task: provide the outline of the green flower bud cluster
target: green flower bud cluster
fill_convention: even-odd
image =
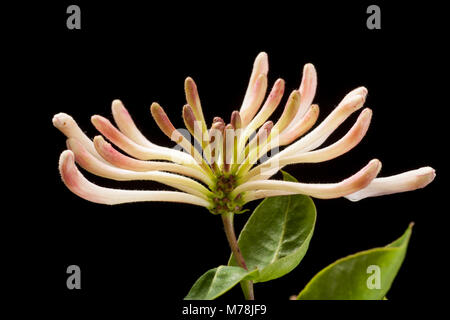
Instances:
[[[213,194],[211,197],[212,207],[208,210],[214,214],[221,214],[229,212],[237,213],[241,213],[245,211],[242,210],[243,203],[242,194],[239,194],[232,199],[231,194],[235,187],[236,187],[237,181],[236,177],[232,174],[227,175],[222,175],[216,176],[214,186],[211,190]]]

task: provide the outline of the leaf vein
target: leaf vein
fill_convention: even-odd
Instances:
[[[223,266],[219,266],[216,271],[212,280],[211,279],[211,283],[206,294],[206,297],[208,297],[210,292],[213,287],[214,281],[215,281],[218,274],[219,274],[220,270],[222,267]]]
[[[291,200],[292,196],[288,196],[288,201],[284,215],[284,220],[283,227],[278,245],[277,244],[277,249],[275,250],[274,255],[270,263],[274,263],[277,258],[278,255],[281,248],[283,239],[286,231],[286,227],[287,223],[286,224],[287,218],[287,217],[291,203]]]

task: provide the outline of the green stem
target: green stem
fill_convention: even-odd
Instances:
[[[245,261],[239,248],[234,229],[234,225],[233,223],[234,217],[234,213],[230,212],[222,214],[222,218],[226,235],[228,241],[233,254],[236,260],[240,267],[245,268],[243,269],[248,270]],[[253,282],[248,280],[241,281],[241,286],[245,296],[246,300],[254,300]]]

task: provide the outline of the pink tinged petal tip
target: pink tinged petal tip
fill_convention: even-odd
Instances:
[[[93,143],[84,133],[79,127],[75,121],[70,115],[63,113],[59,113],[53,116],[52,122],[54,126],[58,129],[68,138],[74,138],[81,142],[87,150],[91,153],[97,158],[102,161],[104,161],[100,155],[97,152],[94,147]]]
[[[244,151],[244,155],[245,154],[249,153],[249,156],[253,156],[253,157],[257,156],[257,150],[264,147],[265,143],[268,139],[274,127],[275,127],[272,121],[269,120],[260,127],[256,135],[249,143]],[[254,161],[258,159],[253,159]]]
[[[266,121],[268,122],[264,123],[258,131],[257,138],[257,142],[259,147],[267,140],[270,134],[274,127],[274,125],[272,121]]]
[[[242,150],[246,144],[247,140],[273,113],[278,106],[281,100],[284,93],[285,83],[283,79],[278,79],[275,83],[269,95],[260,111],[257,114],[250,122],[242,133],[238,146],[238,150]]]
[[[351,91],[345,96],[341,102],[342,103],[346,103],[347,101],[355,96],[363,96],[364,98],[365,99],[368,93],[368,89],[362,86]]]
[[[241,129],[242,125],[242,120],[239,111],[233,111],[231,116],[230,123],[235,131]]]
[[[204,174],[201,170],[169,162],[155,161],[145,161],[132,158],[125,155],[116,150],[112,145],[104,140],[102,136],[96,136],[94,139],[94,145],[99,154],[112,165],[117,167],[123,169],[141,172],[146,171],[155,171],[157,170],[178,173],[195,178],[209,185],[212,184],[212,180]]]
[[[185,104],[183,108],[182,113],[183,120],[185,125],[189,132],[201,146],[205,157],[210,162],[210,148],[208,147],[208,143],[209,139],[207,130],[205,122],[197,117],[192,108],[189,104]]]
[[[148,140],[140,131],[136,126],[133,120],[128,111],[120,100],[116,99],[112,103],[111,107],[114,120],[116,123],[120,131],[126,136],[132,140],[136,143],[146,147],[151,148],[159,147]]]
[[[265,94],[267,89],[267,76],[264,74],[260,74],[257,79],[250,93],[248,100],[243,102],[240,111],[242,119],[243,127],[246,127],[254,117],[261,105],[264,99]]]
[[[314,65],[310,63],[304,65],[302,80],[301,84],[299,89],[302,99],[299,109],[294,121],[300,120],[305,114],[313,101],[316,92],[317,84],[317,74]]]
[[[121,149],[133,156],[137,158],[146,160],[152,158],[152,150],[139,145],[130,139],[113,126],[109,120],[103,117],[98,115],[91,116],[91,121],[95,128],[107,138]]]
[[[103,136],[95,136],[94,139],[94,145],[99,154],[107,161],[111,164],[117,167],[124,169],[138,171],[143,171],[158,170],[153,166],[154,162],[145,161],[132,158],[121,153],[114,148],[111,144],[104,140]]]
[[[210,193],[203,185],[189,178],[179,175],[164,172],[156,171],[136,172],[115,167],[101,162],[90,154],[76,139],[68,139],[67,144],[69,149],[74,153],[76,162],[88,171],[96,175],[107,178],[120,181],[139,180],[146,180],[158,182],[201,197],[206,199],[206,195]]]
[[[279,145],[284,146],[289,144],[297,139],[303,135],[314,126],[319,116],[319,112],[320,110],[318,105],[314,104],[308,110],[304,116],[296,123],[292,122],[290,124],[279,136]]]
[[[285,83],[283,79],[278,79],[275,83],[269,95],[261,109],[248,126],[249,131],[251,131],[246,134],[249,135],[255,130],[263,124],[272,114],[278,106],[283,96],[285,87]]]
[[[264,146],[260,144],[261,147],[259,151],[264,154],[271,149],[276,147],[280,145],[280,134],[282,135],[297,112],[300,105],[300,93],[298,90],[294,90],[290,95],[284,109],[282,114],[276,124],[271,129],[271,134],[269,138],[268,136],[267,142],[271,144],[264,145]]]
[[[210,206],[209,202],[199,197],[182,192],[168,191],[146,191],[124,190],[106,188],[95,185],[86,179],[78,170],[74,162],[74,155],[72,151],[66,150],[61,154],[59,162],[59,168],[61,175],[63,181],[69,190],[84,199],[92,202],[111,205],[124,203],[148,201],[154,201],[177,202],[186,203],[206,207]]]
[[[212,173],[210,168],[204,160],[202,155],[198,151],[178,130],[176,130],[163,109],[158,103],[153,103],[151,106],[151,113],[155,121],[161,130],[173,141],[181,146],[185,151],[189,153],[194,160],[205,170],[205,173],[210,174]]]
[[[289,124],[295,116],[297,112],[300,105],[300,99],[301,101],[300,93],[298,90],[294,90],[290,95],[284,109],[282,114],[276,124],[274,129],[274,133],[276,134],[280,134],[287,128]]]
[[[211,143],[216,139],[212,138],[215,137],[214,132],[215,131],[216,131],[216,135],[222,135],[223,132],[225,128],[225,124],[222,119],[222,121],[217,121],[213,123],[209,132],[211,139]],[[217,116],[216,118],[218,118]]]
[[[293,144],[288,147],[277,155],[277,157],[281,157],[287,154],[298,152],[306,152],[315,149],[324,143],[326,140],[336,129],[341,124],[354,112],[360,109],[364,104],[367,91],[364,87],[360,87],[347,94],[341,102],[315,129]]]
[[[104,136],[121,149],[130,155],[139,159],[144,160],[156,159],[161,160],[168,160],[184,164],[194,165],[195,161],[192,157],[185,153],[168,148],[161,148],[153,149],[142,146],[134,142],[113,126],[109,120],[99,115],[95,115],[91,117],[91,121],[97,130],[103,134]]]
[[[181,143],[183,139],[183,136],[178,132],[169,119],[167,115],[161,106],[157,103],[153,103],[151,106],[151,113],[155,121],[163,133],[173,141],[176,143]]]
[[[336,158],[352,149],[360,142],[367,132],[371,121],[372,113],[372,109],[367,108],[362,111],[357,120],[350,130],[348,131],[346,135],[331,145],[327,147],[313,151],[299,154],[284,158],[280,161],[283,165],[295,163],[311,163],[327,161]]]
[[[201,128],[205,130],[206,130],[206,126],[203,113],[199,96],[197,87],[194,81],[191,77],[187,77],[185,80],[185,89],[186,99],[188,103],[191,107],[196,118],[204,124],[204,128]]]
[[[381,162],[376,159],[370,161],[367,165],[354,175],[338,183],[322,184],[310,184],[291,182],[273,180],[251,181],[244,183],[236,188],[233,192],[236,195],[243,191],[276,190],[308,195],[317,198],[325,199],[336,198],[348,195],[364,188],[377,176],[381,168]]]
[[[436,175],[435,170],[430,167],[423,167],[418,169],[387,177],[376,178],[366,187],[345,197],[352,201],[358,201],[365,198],[385,195],[416,190],[417,189],[423,188],[433,181]]]
[[[219,122],[223,123],[225,126],[225,124],[224,120],[220,117],[217,117],[217,116],[213,118],[213,124]]]
[[[182,114],[183,120],[185,124],[186,127],[192,136],[196,139],[201,143],[202,147],[204,147],[206,141],[204,140],[201,122],[197,120],[197,119],[191,107],[188,104],[183,107]]]
[[[336,158],[354,148],[362,139],[365,135],[369,127],[372,115],[372,111],[366,107],[360,114],[356,122],[344,137],[343,137],[331,145],[327,147],[313,151],[289,155],[280,159],[277,165],[273,166],[265,164],[264,163],[250,171],[247,176],[247,180],[267,179],[269,178],[285,166],[290,164],[303,163],[314,163],[326,161]]]
[[[261,104],[267,89],[268,58],[266,52],[262,52],[258,54],[255,60],[250,78],[249,84],[240,110],[243,123],[243,127],[246,127],[256,113]]]

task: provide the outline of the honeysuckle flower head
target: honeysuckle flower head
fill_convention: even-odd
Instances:
[[[215,116],[209,126],[205,120],[196,84],[189,76],[185,82],[186,104],[182,109],[182,116],[187,130],[176,129],[162,107],[156,103],[151,104],[150,112],[159,127],[176,145],[176,149],[153,144],[139,131],[129,113],[118,99],[112,102],[112,112],[116,126],[102,116],[95,115],[90,119],[101,135],[89,139],[68,114],[60,113],[54,116],[52,124],[67,136],[67,150],[61,154],[59,168],[63,181],[72,192],[85,199],[96,203],[109,204],[144,201],[182,202],[205,207],[215,214],[242,212],[244,204],[257,199],[279,195],[304,194],[323,199],[342,197],[355,201],[370,197],[414,190],[426,186],[435,178],[435,171],[429,166],[388,177],[378,178],[382,163],[375,158],[348,179],[335,183],[310,184],[301,182],[289,182],[272,179],[273,175],[287,165],[328,161],[348,152],[360,142],[368,130],[372,115],[371,109],[363,107],[368,90],[362,86],[349,92],[326,118],[312,130],[319,114],[319,106],[313,103],[317,84],[317,76],[313,64],[304,65],[300,87],[290,93],[280,118],[275,122],[269,118],[280,104],[285,88],[284,80],[278,78],[266,98],[268,65],[267,53],[262,52],[256,57],[247,90],[240,109],[232,112],[229,122]],[[152,180],[174,188],[179,191],[159,190],[150,191],[111,189],[98,186],[87,180],[78,169],[75,162],[89,172],[105,178],[117,180]],[[331,134],[353,113],[362,110],[351,129],[340,139],[325,147],[321,147]]]

